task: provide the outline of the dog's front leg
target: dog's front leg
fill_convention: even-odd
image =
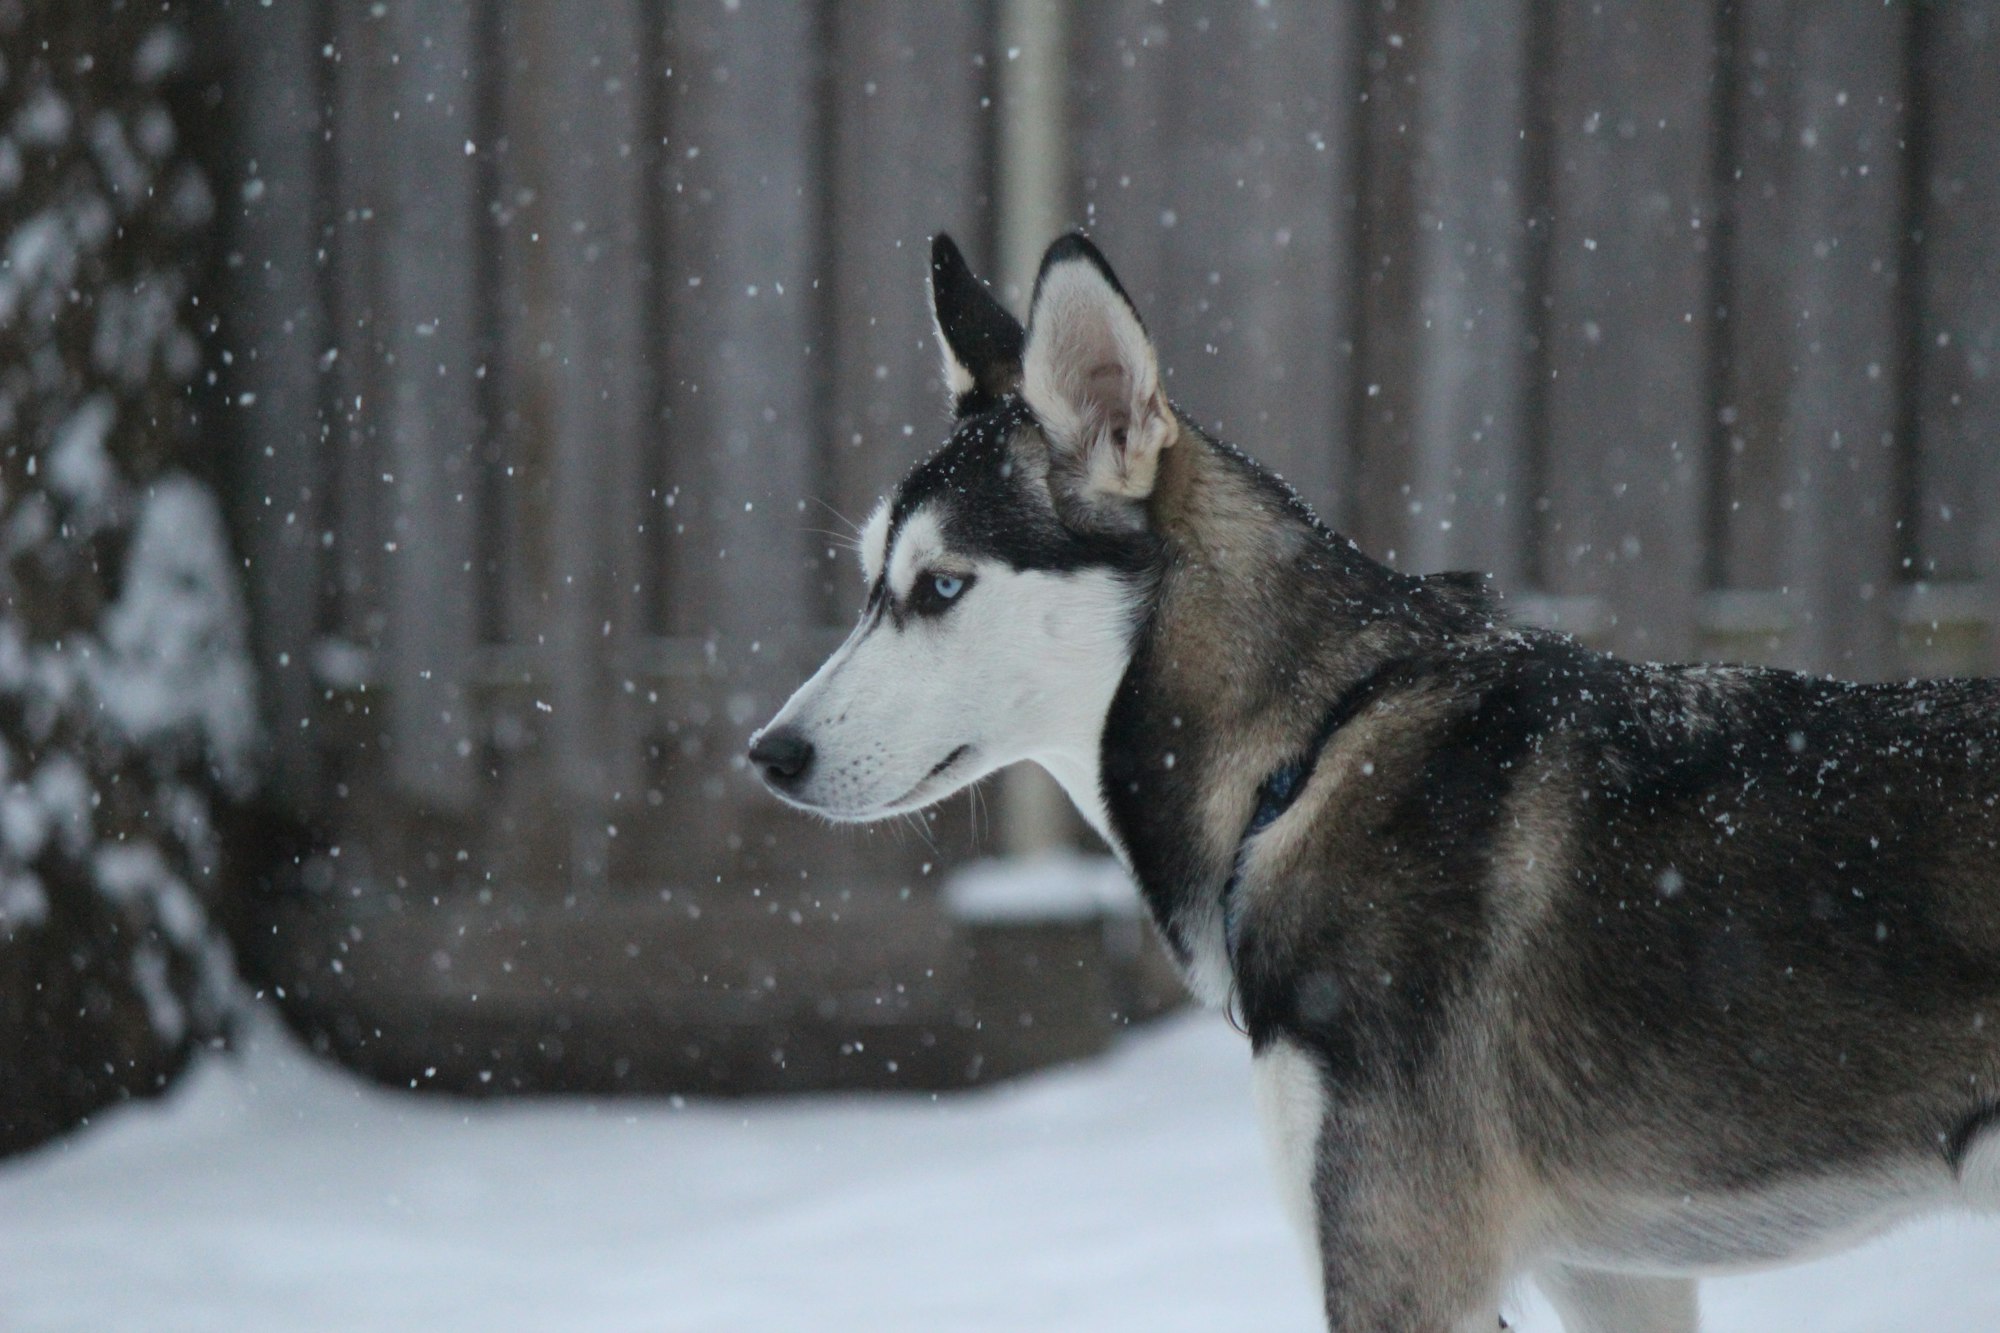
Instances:
[[[1537,1273],[1537,1281],[1562,1317],[1566,1333],[1695,1333],[1699,1323],[1696,1284],[1692,1279],[1638,1275],[1555,1264]]]
[[[1321,1143],[1315,1188],[1322,1289],[1329,1329],[1344,1333],[1491,1333],[1499,1327],[1498,1308],[1508,1249],[1500,1199],[1470,1142],[1425,1117],[1406,1117],[1407,1107],[1371,1106],[1356,1115],[1352,1106],[1330,1114]]]
[[[1257,1100],[1280,1193],[1316,1267],[1329,1326],[1344,1333],[1491,1333],[1498,1328],[1497,1294],[1503,1278],[1496,1259],[1503,1249],[1491,1223],[1496,1210],[1468,1136],[1443,1130],[1388,1094],[1355,1098],[1329,1081],[1307,1050],[1280,1037],[1260,1050],[1254,1062]]]
[[[1350,1189],[1333,1188],[1325,1194],[1321,1218],[1322,1280],[1328,1329],[1336,1333],[1492,1333],[1499,1328],[1498,1300],[1504,1277],[1497,1260],[1499,1244],[1458,1201],[1423,1197],[1423,1190],[1404,1190],[1385,1176]]]

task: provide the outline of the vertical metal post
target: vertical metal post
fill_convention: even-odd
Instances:
[[[1042,250],[1069,221],[1066,110],[1068,16],[1066,0],[1001,0],[998,17],[998,175],[996,196],[1001,294],[1015,309],[1025,312]],[[1003,776],[1001,803],[1001,850],[1015,856],[1048,850],[1067,842],[1071,825],[1065,794],[1041,769],[1022,764]]]
[[[1024,312],[1041,255],[1051,238],[1068,223],[1067,52],[1069,25],[1066,0],[1001,0],[998,18],[998,84],[999,106],[997,157],[998,256],[1003,298]]]

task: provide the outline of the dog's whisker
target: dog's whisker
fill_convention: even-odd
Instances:
[[[982,789],[984,784],[980,782],[968,787],[969,799],[970,852],[976,854],[982,843],[981,827],[982,819],[988,815],[983,797]]]
[[[813,497],[813,503],[817,504],[831,514],[835,520],[845,525],[848,529],[847,539],[857,541],[862,530],[862,526],[838,511],[829,502],[819,497]]]

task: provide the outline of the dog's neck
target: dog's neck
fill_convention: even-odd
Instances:
[[[1482,590],[1460,578],[1419,578],[1392,571],[1325,526],[1296,492],[1260,464],[1183,422],[1179,441],[1164,458],[1149,513],[1150,528],[1160,542],[1158,589],[1143,634],[1184,664],[1177,674],[1208,698],[1207,712],[1241,727],[1277,712],[1289,718],[1288,732],[1314,727],[1326,702],[1389,660],[1491,625],[1496,615]]]
[[[1149,525],[1160,543],[1153,591],[1137,631],[1133,657],[1108,713],[1101,748],[1101,784],[1108,821],[1158,920],[1199,993],[1213,1002],[1228,992],[1227,960],[1222,941],[1221,894],[1262,781],[1308,746],[1334,700],[1385,665],[1491,623],[1481,595],[1464,583],[1404,576],[1372,560],[1330,530],[1277,477],[1183,421],[1180,437],[1165,454],[1149,509]]]

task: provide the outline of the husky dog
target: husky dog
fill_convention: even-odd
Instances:
[[[948,238],[933,244],[932,297],[956,426],[868,520],[860,547],[867,597],[858,627],[753,740],[749,758],[780,797],[833,820],[871,820],[921,808],[1015,761],[1041,763],[1128,866],[1195,993],[1241,1014],[1284,1196],[1309,1244],[1330,1328],[1341,1330],[1491,1330],[1509,1282],[1535,1274],[1573,1333],[1694,1330],[1696,1277],[1840,1247],[1930,1206],[2000,1200],[2000,686],[1984,681],[1855,686],[1776,670],[1631,664],[1505,620],[1477,577],[1394,573],[1327,529],[1283,482],[1170,405],[1142,322],[1099,251],[1075,234],[1047,250],[1025,330],[976,280]]]

